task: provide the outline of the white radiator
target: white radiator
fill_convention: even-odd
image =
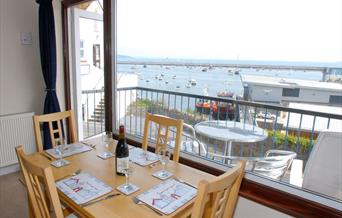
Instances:
[[[23,145],[25,153],[32,153],[36,151],[33,120],[32,115],[33,117],[34,113],[21,113],[23,114],[5,115],[0,117],[0,167],[3,167],[18,163],[15,151],[15,147],[18,145]]]

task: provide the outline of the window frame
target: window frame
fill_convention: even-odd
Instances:
[[[301,217],[305,216],[326,217],[342,217],[342,211],[329,207],[325,205],[291,193],[270,186],[244,177],[239,195],[255,202],[282,212],[292,216]],[[114,116],[116,112],[114,93],[116,93],[116,84],[111,81],[116,81],[116,6],[116,0],[103,0],[104,12],[104,61],[104,78],[105,82],[104,86],[105,96],[105,126],[106,131],[113,131],[115,128]],[[68,26],[69,28],[68,17],[68,8],[81,3],[87,2],[90,0],[61,0],[62,8],[62,26],[64,74],[65,100],[66,110],[70,110],[72,105],[71,98],[71,91],[69,61],[70,56],[69,51]],[[190,159],[185,157],[181,157],[180,162],[191,167],[196,168],[214,175],[219,175],[225,172],[222,170]],[[141,142],[127,138],[127,143],[137,146],[141,146]],[[116,139],[118,138],[118,135],[114,135]],[[153,151],[153,147],[148,149]]]

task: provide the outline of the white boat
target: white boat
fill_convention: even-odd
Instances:
[[[187,83],[186,88],[191,88],[192,84],[191,86],[191,83]]]
[[[195,79],[190,79],[189,81],[189,85],[190,84],[194,86],[198,83],[197,82]]]
[[[172,79],[175,79],[176,77],[176,75],[173,75]]]

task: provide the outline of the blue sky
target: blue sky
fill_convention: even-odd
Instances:
[[[296,61],[342,62],[342,0],[337,0],[117,0],[118,22],[118,54],[143,57],[174,58],[217,59],[246,60]]]

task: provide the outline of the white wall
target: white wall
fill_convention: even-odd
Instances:
[[[249,88],[251,97],[253,101],[275,102],[276,102],[280,103],[282,96],[282,88],[271,87],[255,85],[256,84],[249,84]]]
[[[37,114],[41,114],[43,110],[45,94],[45,86],[42,74],[40,62],[39,49],[38,22],[38,4],[33,0],[0,0],[0,115],[25,112],[34,112]],[[64,107],[64,88],[62,84],[63,80],[62,72],[63,72],[61,28],[61,12],[59,0],[54,0],[56,27],[56,31],[57,41],[57,70],[58,74],[57,81],[57,92],[63,110]],[[20,42],[20,32],[28,32],[32,33],[33,41],[32,45],[22,45]]]
[[[241,197],[239,197],[237,205],[234,216],[234,218],[290,218],[290,216],[270,208],[266,207],[262,205],[249,200]]]

